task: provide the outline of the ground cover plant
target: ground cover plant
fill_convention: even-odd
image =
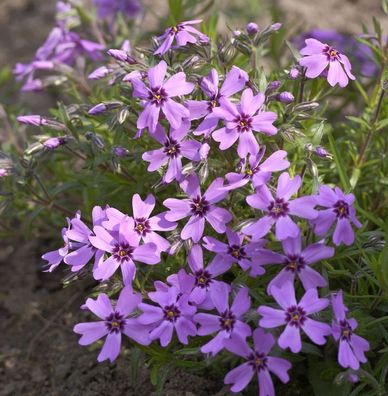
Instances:
[[[44,114],[33,114],[9,106],[2,117],[6,136],[0,159],[2,226],[5,236],[15,228],[34,239],[45,228],[53,237],[51,250],[42,252],[43,271],[65,271],[64,286],[70,287],[81,278],[91,280],[85,293],[84,322],[73,325],[81,346],[91,346],[84,352],[103,364],[116,361],[125,350],[132,356],[133,367],[144,361],[151,369],[151,380],[160,394],[171,370],[178,367],[220,379],[233,391],[263,395],[292,394],[384,395],[387,391],[388,255],[384,242],[386,231],[385,157],[388,108],[386,99],[388,40],[376,19],[356,38],[335,32],[313,31],[289,38],[286,27],[276,20],[264,28],[253,22],[219,35],[214,2],[169,0],[169,20],[156,31],[148,31],[139,21],[145,10],[139,1],[96,1],[90,10],[78,2],[58,2],[56,24],[30,64],[17,64],[13,71],[22,91],[59,90],[59,102]]]

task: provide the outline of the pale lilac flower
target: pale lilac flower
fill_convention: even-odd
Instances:
[[[201,347],[201,352],[206,353],[211,353],[213,357],[224,348],[224,342],[235,334],[244,339],[252,334],[249,325],[243,322],[243,316],[249,309],[251,303],[247,288],[241,288],[238,292],[231,306],[229,306],[229,286],[223,283],[219,283],[216,287],[216,293],[214,293],[214,304],[218,314],[200,313],[194,315],[194,321],[200,325],[196,333],[201,336],[217,333],[215,337],[207,343]]]
[[[172,128],[177,129],[180,127],[184,118],[189,118],[189,112],[187,108],[171,99],[173,97],[180,95],[185,95],[191,93],[194,88],[194,84],[187,82],[185,73],[181,72],[173,75],[165,82],[164,81],[167,70],[167,66],[166,62],[162,60],[159,64],[149,69],[147,73],[149,84],[148,88],[140,78],[136,78],[132,79],[133,89],[133,96],[142,99],[144,108],[137,121],[137,126],[139,130],[147,128],[152,134],[155,130],[159,119],[160,111],[162,111],[166,117]]]
[[[218,202],[224,199],[228,192],[219,190],[223,185],[223,178],[218,178],[213,181],[203,195],[201,193],[198,178],[194,172],[181,183],[181,187],[190,198],[181,200],[173,198],[166,199],[163,203],[169,210],[166,214],[166,219],[170,221],[177,221],[190,216],[189,220],[181,231],[181,237],[184,241],[192,237],[193,243],[198,243],[203,234],[206,219],[217,233],[224,233],[226,229],[226,224],[232,220],[232,215],[226,209],[213,206]]]
[[[225,120],[225,127],[214,131],[212,135],[214,140],[220,143],[219,149],[225,150],[232,146],[238,139],[239,141],[237,152],[240,158],[245,158],[248,154],[255,155],[259,150],[259,145],[252,131],[256,131],[270,135],[277,134],[277,128],[271,124],[276,120],[277,116],[275,112],[259,111],[263,105],[265,98],[264,94],[260,93],[254,96],[252,90],[249,88],[244,90],[241,97],[241,101],[239,105],[234,104],[224,97],[220,99],[221,106],[213,109],[213,114]]]
[[[95,257],[94,264],[94,270],[102,262],[104,253],[103,251],[95,248],[91,243],[89,237],[94,236],[95,235],[81,219],[78,213],[70,222],[70,228],[66,230],[65,235],[70,245],[72,251],[67,253],[64,258],[64,262],[71,267],[71,272],[76,272],[83,268],[93,257]],[[92,216],[93,226],[100,226],[106,218],[106,214],[105,210],[98,206],[95,206],[92,211]]]
[[[290,79],[294,80],[298,78],[300,76],[300,72],[298,68],[294,67],[292,68],[290,69],[292,70],[290,70],[288,75]]]
[[[141,240],[145,243],[153,242],[159,251],[167,251],[170,246],[168,240],[159,235],[157,232],[161,231],[165,232],[174,230],[177,226],[177,224],[166,220],[166,212],[161,213],[151,217],[151,214],[155,207],[156,202],[154,196],[149,193],[144,201],[141,198],[139,194],[134,194],[132,198],[133,226],[133,230],[135,234],[133,238],[137,240],[138,244]],[[127,215],[114,208],[106,208],[106,214],[108,220],[103,222],[103,227],[110,231],[115,232],[119,231],[121,222],[127,217]]]
[[[174,39],[176,40],[176,45],[172,48],[176,48],[184,46],[188,43],[194,44],[198,41],[205,43],[209,42],[209,38],[204,34],[199,31],[192,26],[198,24],[202,22],[201,18],[200,20],[192,20],[183,22],[176,25],[165,30],[164,34],[158,37],[158,41],[163,41],[161,45],[157,49],[154,53],[154,55],[164,55],[172,46]]]
[[[276,22],[278,23],[275,23],[271,25],[271,29],[275,31],[279,30],[282,26],[282,23]]]
[[[248,384],[256,373],[258,379],[260,396],[275,396],[275,389],[271,377],[271,373],[275,374],[283,383],[287,383],[289,380],[288,370],[291,368],[291,364],[285,359],[268,355],[275,343],[273,335],[265,332],[261,328],[257,328],[253,333],[254,349],[250,348],[245,340],[237,336],[233,336],[224,342],[225,348],[231,352],[246,359],[246,362],[227,373],[224,380],[224,384],[232,384],[231,392],[241,392]]]
[[[164,146],[159,149],[146,152],[142,155],[142,159],[150,163],[147,170],[151,172],[157,170],[163,166],[168,164],[166,173],[163,176],[163,183],[169,183],[174,180],[181,181],[182,177],[182,157],[197,162],[201,160],[200,154],[201,144],[200,142],[186,138],[188,134],[190,126],[190,122],[188,120],[184,120],[178,129],[170,129],[170,133],[167,137],[163,128],[159,123],[155,132],[151,136]]]
[[[347,308],[344,304],[342,290],[337,293],[332,295],[331,302],[335,318],[332,323],[332,333],[335,340],[339,342],[338,361],[341,366],[345,368],[349,367],[354,370],[358,370],[360,366],[360,362],[364,364],[367,360],[364,353],[369,350],[369,343],[363,338],[355,334],[354,331],[357,327],[357,322],[354,318],[348,319],[346,318]]]
[[[134,261],[138,261],[150,265],[154,265],[160,262],[160,252],[155,243],[146,243],[139,246],[139,239],[138,234],[134,231],[135,223],[132,218],[126,217],[120,222],[118,232],[110,233],[102,226],[95,226],[93,229],[95,236],[90,236],[89,239],[93,246],[110,254],[108,258],[99,264],[97,268],[94,268],[93,275],[95,279],[104,281],[110,278],[120,266],[123,279],[125,285],[130,285],[135,277],[136,271],[136,266]]]
[[[242,231],[246,234],[251,235],[256,239],[264,236],[269,232],[273,225],[275,225],[275,235],[278,240],[283,240],[287,238],[294,238],[298,236],[300,232],[299,228],[289,215],[292,215],[311,220],[317,218],[318,212],[313,208],[316,204],[316,196],[306,196],[289,201],[291,197],[299,190],[302,181],[299,175],[291,179],[288,173],[284,172],[279,177],[275,199],[266,185],[260,186],[254,195],[251,195],[246,198],[247,203],[252,207],[261,210],[267,214],[251,225],[244,227]]]
[[[299,64],[306,68],[305,76],[309,78],[317,78],[329,65],[327,76],[327,80],[331,86],[335,86],[338,83],[340,87],[345,87],[348,83],[349,79],[354,80],[355,78],[351,71],[351,65],[347,56],[341,53],[327,44],[322,43],[315,39],[310,38],[305,40],[306,46],[300,50],[300,53],[305,56],[299,60]]]
[[[257,154],[249,156],[249,161],[245,158],[241,160],[241,169],[240,173],[233,172],[226,174],[225,177],[229,184],[222,188],[226,191],[233,190],[241,187],[251,182],[255,189],[268,182],[273,172],[284,170],[288,168],[290,164],[285,157],[287,156],[287,152],[283,150],[279,150],[273,153],[265,160],[260,165],[265,153],[265,147],[264,145]]]
[[[318,212],[318,216],[313,220],[314,230],[317,235],[325,235],[335,221],[336,223],[335,229],[333,235],[333,243],[338,246],[342,243],[349,246],[354,243],[354,233],[351,226],[351,221],[359,229],[361,225],[356,216],[353,204],[355,200],[355,196],[352,194],[344,194],[341,189],[337,187],[333,190],[328,186],[322,185],[317,196],[317,205],[327,208]]]
[[[256,252],[257,256],[256,261],[260,266],[270,264],[280,264],[285,267],[271,281],[267,287],[267,293],[271,295],[271,289],[273,285],[280,287],[287,281],[293,283],[296,276],[299,277],[306,291],[311,288],[323,287],[327,285],[325,278],[321,276],[318,272],[312,269],[311,265],[322,260],[332,257],[335,251],[334,248],[326,246],[323,242],[314,243],[302,250],[302,245],[301,234],[295,238],[288,238],[283,240],[282,244],[284,255],[265,249],[261,249]]]
[[[252,267],[252,260],[256,261],[254,256],[256,251],[260,250],[266,242],[265,240],[260,240],[244,244],[244,235],[233,231],[227,227],[226,232],[228,244],[221,242],[210,236],[206,236],[203,238],[204,244],[203,246],[208,250],[217,253],[212,262],[220,266],[222,265],[230,267],[234,263],[238,263],[244,271]],[[260,272],[259,267],[257,271],[258,275]],[[262,268],[262,273],[266,272]]]
[[[223,96],[227,98],[242,90],[249,80],[248,74],[243,70],[233,65],[230,70],[226,75],[222,86],[218,89],[219,81],[219,76],[216,69],[212,69],[209,74],[209,75],[201,79],[200,84],[201,89],[208,98],[208,100],[196,101],[192,100],[188,100],[186,104],[190,112],[190,119],[193,120],[199,119],[205,117],[203,120],[193,133],[196,135],[204,134],[206,138],[210,133],[214,131],[217,126],[220,117],[215,116],[213,110],[220,105],[220,100]]]
[[[299,303],[296,303],[294,285],[287,280],[282,287],[272,286],[271,294],[283,310],[276,309],[266,306],[260,306],[257,311],[262,317],[259,322],[260,326],[266,328],[274,328],[285,325],[286,326],[278,340],[279,346],[283,349],[289,348],[294,353],[299,353],[302,347],[300,330],[302,330],[315,344],[322,345],[326,343],[325,336],[331,334],[330,326],[324,323],[313,320],[308,316],[326,308],[329,303],[328,299],[318,297],[317,289],[313,288],[307,290]]]
[[[195,336],[197,332],[194,324],[192,318],[196,311],[196,307],[189,304],[189,294],[182,294],[178,288],[172,286],[166,290],[149,293],[149,298],[160,306],[156,306],[143,303],[139,304],[139,308],[143,313],[139,317],[139,323],[152,326],[152,329],[149,334],[151,340],[159,339],[162,347],[166,346],[170,343],[175,329],[179,341],[184,344],[188,344],[188,336]]]
[[[8,176],[9,174],[8,170],[4,168],[0,168],[0,178],[2,178]]]
[[[96,300],[88,298],[84,306],[101,319],[101,321],[94,322],[78,323],[72,331],[83,336],[79,340],[79,345],[89,345],[106,336],[105,342],[97,359],[100,363],[108,358],[112,362],[116,359],[120,352],[122,334],[124,334],[136,342],[143,345],[149,345],[151,341],[148,335],[148,326],[141,325],[132,315],[141,301],[141,295],[133,292],[131,288],[128,286],[123,288],[119,296],[117,303],[113,306],[107,295],[103,293],[98,295]]]
[[[259,28],[257,24],[253,22],[251,22],[246,25],[246,30],[248,34],[248,35],[253,36],[259,32]]]

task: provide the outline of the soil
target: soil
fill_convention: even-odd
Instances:
[[[15,240],[0,243],[0,362],[0,396],[81,395],[85,396],[100,395],[151,395],[155,390],[150,383],[148,368],[140,361],[141,369],[136,378],[131,376],[131,356],[122,354],[115,364],[96,364],[97,351],[78,346],[78,336],[72,332],[73,325],[85,318],[79,311],[88,287],[86,282],[77,282],[63,290],[60,282],[64,274],[60,270],[52,274],[42,273],[40,255],[47,250],[45,243],[34,241],[28,243]],[[31,60],[35,50],[44,40],[52,26],[55,7],[55,0],[0,0],[0,66]],[[388,32],[388,19],[379,9],[379,0],[325,0],[277,0],[284,16],[292,23],[309,28],[335,28],[353,33],[359,32],[361,23],[370,24],[373,15],[381,17],[384,30]],[[224,395],[228,393],[222,383],[177,370],[170,377],[165,387],[167,395]],[[14,99],[29,106],[32,113],[41,109],[44,115],[52,98],[48,95],[31,95],[25,94]],[[161,0],[146,0],[148,4],[161,4]],[[225,8],[227,2],[217,0],[221,7]],[[258,16],[254,21],[259,21],[265,17]],[[239,21],[233,21],[237,28]]]

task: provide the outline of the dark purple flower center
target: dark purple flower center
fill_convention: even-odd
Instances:
[[[171,322],[174,322],[180,317],[181,313],[179,309],[173,304],[169,305],[164,307],[164,319]]]
[[[335,49],[334,48],[327,45],[323,50],[323,52],[327,57],[328,61],[339,61],[341,57],[339,52]]]
[[[159,107],[163,106],[163,104],[167,101],[168,97],[167,93],[163,87],[152,87],[151,89],[150,87],[149,97],[149,101],[150,99],[151,103]]]
[[[208,271],[201,269],[203,270],[200,270],[195,272],[196,282],[196,286],[200,287],[201,288],[207,288],[212,281],[212,277],[210,273]]]
[[[352,329],[350,325],[346,319],[340,321],[339,324],[341,328],[341,339],[344,340],[349,341],[351,337],[352,333]]]
[[[219,106],[219,95],[215,96],[213,96],[208,102],[208,111],[211,112],[214,108]]]
[[[244,173],[245,173],[244,177],[247,178],[252,178],[253,175],[260,171],[260,167],[259,166],[255,166],[257,167],[251,168],[250,167],[246,168],[246,169]]]
[[[345,202],[341,200],[338,200],[334,206],[334,211],[337,217],[340,218],[348,218],[349,216],[349,205]]]
[[[180,151],[181,147],[176,140],[172,139],[173,138],[168,138],[164,145],[165,147],[163,151],[165,152],[168,157],[175,158],[180,154]]]
[[[206,214],[210,207],[210,205],[208,201],[203,197],[197,196],[196,198],[192,199],[190,206],[191,208],[191,212],[195,215],[202,217]]]
[[[268,211],[270,216],[276,219],[280,217],[285,216],[288,214],[289,210],[289,204],[284,199],[280,198],[277,198],[273,201],[272,201],[268,207]]]
[[[247,359],[249,364],[253,369],[254,370],[260,372],[258,371],[265,370],[267,367],[267,355],[255,351],[255,352],[249,355],[248,359]]]
[[[110,333],[118,333],[123,331],[124,327],[124,326],[126,322],[124,318],[120,313],[115,311],[105,318],[105,324],[108,329]]]
[[[233,258],[237,260],[241,260],[243,258],[247,257],[246,254],[245,250],[242,246],[236,245],[231,245],[229,246],[228,247],[228,254],[232,256]]]
[[[135,225],[134,229],[139,235],[144,236],[148,233],[151,232],[151,228],[148,219],[144,218],[136,218],[135,221]]]
[[[183,30],[183,26],[182,26],[178,24],[179,25],[172,26],[169,31],[170,36],[171,35],[174,35],[178,33],[179,31]]]
[[[304,323],[307,317],[306,318],[306,313],[303,308],[302,308],[298,306],[292,306],[287,309],[286,314],[286,320],[288,324],[292,326],[299,327],[303,326]]]
[[[126,243],[120,243],[115,246],[112,253],[115,259],[121,263],[125,262],[130,260],[134,249],[133,247]]]
[[[220,327],[228,332],[230,332],[233,330],[236,320],[235,316],[230,310],[226,310],[225,312],[221,314],[220,321]]]
[[[237,124],[237,129],[239,133],[250,131],[252,126],[252,117],[243,113],[241,114],[235,118],[234,122],[238,123]]]
[[[290,271],[293,273],[299,273],[304,267],[305,269],[306,264],[303,258],[299,256],[295,255],[290,255],[292,256],[288,256],[285,263],[286,267],[286,271]]]

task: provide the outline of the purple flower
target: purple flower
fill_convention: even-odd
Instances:
[[[133,236],[137,241],[137,245],[141,240],[145,243],[154,243],[159,251],[167,251],[171,244],[164,238],[155,232],[157,231],[170,231],[176,228],[177,224],[166,220],[166,212],[150,217],[152,212],[155,207],[155,197],[150,193],[143,202],[139,194],[134,194],[132,198],[133,223],[132,221],[134,236]],[[127,217],[127,215],[114,208],[107,208],[106,212],[108,220],[102,224],[105,229],[112,232],[119,232],[121,222]]]
[[[139,0],[92,0],[97,9],[97,13],[99,18],[104,19],[112,19],[116,18],[116,14],[120,12],[125,16],[123,17],[131,18],[135,17],[142,9],[142,6]]]
[[[318,312],[326,308],[329,303],[328,299],[318,297],[317,289],[312,288],[307,290],[298,304],[296,301],[294,287],[292,283],[287,280],[282,287],[272,286],[271,293],[274,298],[283,310],[276,309],[266,306],[260,306],[257,311],[262,317],[259,322],[260,326],[266,328],[275,328],[280,326],[287,325],[278,340],[279,346],[283,349],[289,348],[294,353],[300,352],[302,347],[300,330],[303,330],[310,340],[319,345],[323,345],[326,341],[325,336],[331,334],[330,326],[324,323],[313,320],[308,315]]]
[[[141,294],[133,293],[131,288],[127,286],[121,292],[117,302],[113,308],[108,296],[105,294],[99,294],[96,300],[88,298],[84,306],[101,319],[102,321],[81,323],[75,325],[73,331],[78,334],[82,335],[79,341],[79,345],[87,345],[91,344],[105,336],[107,336],[101,351],[97,359],[100,363],[108,358],[112,363],[120,353],[122,333],[141,345],[148,345],[151,341],[148,335],[148,327],[138,323],[137,319],[129,316],[133,313],[141,301]]]
[[[204,309],[212,309],[214,306],[214,299],[218,297],[214,295],[218,292],[217,285],[222,282],[216,280],[215,278],[229,270],[231,264],[225,261],[215,260],[213,259],[208,266],[204,267],[203,258],[203,253],[202,248],[198,245],[194,245],[191,249],[188,258],[188,263],[195,278],[195,283],[190,295],[190,302]]]
[[[242,317],[249,309],[251,303],[247,288],[241,288],[238,292],[230,308],[228,303],[229,295],[229,286],[223,283],[219,283],[216,287],[216,293],[214,293],[214,305],[219,315],[204,313],[195,314],[193,319],[200,325],[197,332],[201,336],[208,335],[217,332],[217,336],[201,347],[201,352],[206,353],[210,353],[214,356],[224,348],[224,342],[232,336],[237,335],[244,339],[251,334],[250,326],[242,321]]]
[[[294,238],[298,236],[300,232],[299,228],[289,216],[292,215],[308,219],[314,219],[319,215],[317,211],[313,209],[316,204],[316,196],[306,196],[289,201],[291,196],[295,194],[299,189],[301,185],[301,177],[298,175],[291,179],[288,173],[284,172],[279,177],[275,199],[266,185],[260,186],[254,195],[247,196],[246,200],[251,207],[262,210],[267,214],[251,225],[244,227],[242,231],[246,234],[253,235],[255,239],[264,237],[275,223],[276,229],[275,233],[278,240],[283,240],[287,238]]]
[[[187,108],[171,99],[173,97],[188,94],[192,92],[194,88],[194,84],[187,82],[185,73],[180,72],[172,76],[165,82],[164,81],[167,69],[167,65],[165,61],[161,61],[159,64],[149,69],[147,74],[149,83],[149,87],[146,86],[140,78],[136,78],[132,79],[133,89],[133,96],[143,99],[144,109],[140,115],[137,124],[139,130],[148,128],[151,133],[155,131],[159,119],[160,111],[162,111],[173,129],[177,129],[181,126],[183,118],[189,118],[189,112]]]
[[[327,80],[331,86],[335,86],[338,83],[340,87],[345,87],[348,83],[349,79],[354,80],[355,78],[351,71],[351,65],[347,56],[341,53],[327,44],[322,43],[315,39],[310,38],[305,40],[306,46],[300,50],[300,53],[305,56],[299,60],[300,65],[306,68],[306,77],[311,78],[316,78],[329,66],[327,77]]]
[[[285,359],[268,355],[275,343],[274,337],[270,334],[264,332],[262,328],[257,328],[253,333],[254,349],[250,348],[244,340],[237,336],[233,336],[224,342],[226,349],[231,352],[246,359],[246,362],[230,371],[226,376],[224,380],[224,384],[232,384],[231,392],[241,392],[248,384],[254,375],[257,374],[259,385],[259,396],[275,396],[275,392],[270,373],[275,374],[283,383],[287,383],[289,380],[288,370],[291,368],[291,364]]]
[[[163,183],[169,183],[174,180],[181,181],[182,177],[182,158],[186,158],[193,161],[200,161],[201,157],[200,156],[201,143],[190,139],[186,139],[190,127],[190,123],[188,120],[184,120],[178,129],[171,129],[169,134],[167,137],[162,126],[159,123],[155,131],[152,135],[163,147],[159,149],[146,152],[142,155],[142,160],[149,162],[148,171],[152,172],[167,164],[168,164],[167,172],[163,176]]]
[[[226,244],[221,242],[212,237],[208,236],[203,238],[205,248],[210,251],[217,253],[213,260],[214,263],[220,266],[222,265],[230,267],[234,263],[238,263],[243,270],[246,270],[252,266],[253,253],[263,247],[266,242],[265,240],[261,240],[244,244],[243,245],[244,235],[241,233],[234,232],[227,227],[226,232],[228,243]],[[265,273],[263,269],[261,273]]]
[[[138,261],[146,264],[153,265],[160,262],[160,251],[155,243],[146,243],[139,246],[139,235],[134,231],[135,223],[133,219],[127,216],[120,222],[118,232],[109,233],[103,226],[95,226],[93,229],[95,236],[90,236],[89,239],[93,246],[110,254],[106,260],[102,262],[94,269],[93,274],[95,279],[104,281],[110,278],[120,266],[125,285],[130,285],[135,276],[136,268],[134,261]]]
[[[194,324],[192,318],[196,311],[196,307],[189,304],[189,295],[181,293],[179,289],[173,286],[166,290],[149,293],[149,298],[160,306],[156,306],[143,303],[139,304],[139,309],[143,312],[139,319],[139,323],[146,325],[151,325],[152,329],[149,334],[151,340],[160,339],[160,343],[162,347],[167,346],[171,341],[175,329],[179,341],[184,344],[188,344],[188,336],[195,336],[197,332]],[[192,288],[192,283],[189,284]]]
[[[48,121],[47,119],[39,115],[26,115],[24,116],[19,116],[16,118],[18,122],[22,123],[23,124],[37,126],[47,125]]]
[[[265,147],[264,145],[257,154],[249,156],[249,162],[245,158],[241,162],[241,169],[240,173],[235,173],[233,172],[226,174],[225,179],[226,178],[229,184],[222,188],[226,191],[233,190],[243,186],[250,182],[251,182],[254,188],[256,188],[268,182],[273,172],[284,170],[290,166],[290,163],[284,158],[287,156],[287,152],[283,150],[279,150],[271,154],[264,162],[260,163],[265,153]]]
[[[189,220],[181,231],[181,237],[184,241],[192,237],[193,243],[198,243],[204,232],[205,221],[206,219],[217,233],[224,233],[226,229],[226,224],[232,220],[232,215],[225,209],[214,206],[214,204],[224,199],[227,195],[227,191],[219,191],[223,184],[223,178],[218,178],[214,180],[203,195],[201,193],[198,178],[194,172],[181,183],[181,187],[190,198],[181,200],[173,198],[166,199],[163,203],[169,210],[166,214],[166,219],[170,221],[177,221],[190,216]]]
[[[311,288],[323,287],[327,285],[326,280],[316,271],[311,268],[311,265],[321,260],[329,258],[334,255],[334,248],[326,246],[321,242],[310,245],[303,250],[301,249],[302,241],[300,235],[295,238],[287,238],[282,241],[282,245],[285,255],[279,254],[267,249],[260,249],[257,253],[256,263],[260,265],[260,270],[262,265],[271,264],[282,264],[284,267],[277,276],[272,279],[267,288],[267,293],[271,295],[271,289],[273,285],[280,287],[287,281],[293,282],[297,275],[300,279],[306,291]],[[251,274],[255,269],[253,266]]]
[[[55,149],[62,145],[66,144],[67,140],[67,138],[65,137],[52,137],[47,139],[42,143],[45,148],[51,150]]]
[[[220,99],[224,97],[228,98],[243,89],[245,85],[249,80],[248,74],[243,70],[233,65],[231,69],[226,75],[223,83],[220,89],[218,88],[219,80],[219,76],[216,69],[212,69],[208,76],[201,79],[200,86],[205,95],[208,97],[208,100],[196,101],[192,100],[188,100],[186,104],[190,112],[190,119],[193,120],[205,117],[203,121],[199,125],[194,132],[195,135],[199,135],[203,134],[207,137],[217,126],[220,117],[215,116],[213,110],[220,105]]]
[[[357,327],[357,322],[354,318],[348,319],[346,317],[347,308],[343,302],[343,298],[342,289],[338,293],[332,294],[331,301],[332,306],[335,318],[332,323],[332,333],[336,341],[339,341],[338,362],[342,367],[346,368],[350,367],[354,370],[358,370],[360,366],[360,362],[364,364],[367,360],[364,353],[369,349],[369,343],[363,338],[355,334],[354,331]]]
[[[0,178],[1,178],[5,177],[9,175],[9,171],[8,170],[4,168],[0,168]]]
[[[259,145],[252,131],[258,131],[266,134],[273,135],[277,133],[277,128],[271,124],[276,120],[276,113],[272,112],[261,111],[257,113],[264,103],[265,98],[264,94],[260,93],[254,96],[252,90],[249,88],[242,92],[240,105],[237,106],[224,97],[220,99],[221,106],[213,109],[213,113],[220,118],[224,119],[226,126],[213,132],[213,139],[220,143],[219,149],[225,150],[232,146],[238,139],[239,141],[237,152],[240,158],[246,157],[248,153],[255,155],[259,150]]]
[[[333,243],[338,246],[342,243],[349,246],[354,242],[354,233],[351,226],[351,221],[357,228],[361,228],[361,224],[356,217],[353,205],[355,198],[353,194],[344,194],[341,189],[337,187],[333,190],[329,186],[323,185],[320,188],[317,198],[317,205],[327,208],[318,212],[318,216],[313,220],[314,230],[317,235],[325,235],[335,221],[336,225],[333,235]]]
[[[248,34],[248,35],[253,36],[259,32],[259,28],[257,24],[253,22],[251,22],[246,25],[246,30]]]
[[[176,25],[165,30],[164,34],[158,37],[158,41],[163,41],[161,45],[157,49],[154,53],[154,55],[162,55],[166,53],[171,47],[175,38],[176,40],[176,45],[172,48],[176,48],[184,46],[188,43],[195,44],[199,38],[200,42],[206,43],[210,40],[208,37],[190,25],[195,25],[200,23],[203,21],[201,20],[192,20],[183,22]]]
[[[89,237],[94,236],[95,235],[84,222],[80,219],[80,215],[78,215],[70,221],[70,227],[65,234],[67,239],[70,243],[70,247],[72,251],[66,254],[64,261],[66,264],[71,266],[71,271],[76,272],[83,268],[94,256],[95,258],[94,265],[94,269],[96,269],[103,259],[104,251],[95,248],[91,243]],[[100,226],[106,218],[106,212],[100,206],[94,206],[92,213],[93,226]]]

